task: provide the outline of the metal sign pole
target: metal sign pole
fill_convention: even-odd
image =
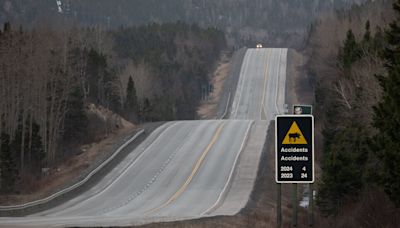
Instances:
[[[281,186],[283,186],[279,183],[277,183],[277,227],[280,228],[281,228],[282,224],[282,217],[281,200]]]
[[[297,209],[297,191],[298,193],[297,188],[297,183],[295,183],[294,185],[293,183],[292,196],[292,204],[293,208],[292,215],[292,225],[293,227],[297,227],[297,220],[298,216]]]
[[[312,227],[313,227],[314,223],[314,210],[313,197],[314,199],[313,190],[313,185],[311,182],[309,185],[309,211],[308,209],[309,217],[309,226]]]
[[[292,185],[292,222],[291,220],[292,227],[298,227],[298,184],[308,184],[314,182],[314,121],[312,115],[295,113],[294,115],[277,115],[275,119],[275,137],[275,165],[276,169],[275,174],[276,183],[280,184],[287,183]],[[279,223],[280,212],[278,210],[277,215],[277,219]],[[280,190],[278,186],[278,195]],[[279,204],[277,208],[282,207]]]
[[[311,184],[308,184],[308,196],[309,200],[308,211],[308,222],[310,227],[312,227],[314,224],[314,216],[313,193],[313,183],[309,183]],[[293,113],[296,114],[312,114],[312,105],[293,105]]]

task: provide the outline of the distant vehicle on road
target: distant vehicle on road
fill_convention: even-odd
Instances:
[[[258,44],[257,43],[256,48],[263,48],[262,44]]]

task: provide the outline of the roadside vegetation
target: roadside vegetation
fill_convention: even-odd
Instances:
[[[224,33],[216,29],[205,29],[179,22],[166,24],[157,24],[106,31],[98,27],[79,28],[65,24],[63,30],[42,26],[29,30],[6,22],[0,34],[0,193],[4,195],[32,192],[35,183],[45,175],[48,170],[72,156],[85,152],[80,146],[102,139],[111,132],[121,127],[123,118],[134,123],[181,119],[196,119],[196,106],[201,100],[201,85],[206,84],[222,49],[226,46]],[[108,120],[102,113],[96,113],[92,110],[105,110],[112,113],[113,121]]]
[[[400,193],[400,158],[398,129],[400,123],[399,108],[400,46],[400,1],[395,1],[392,10],[392,1],[374,1],[358,7],[354,7],[348,11],[333,12],[320,18],[313,26],[309,39],[307,52],[310,57],[309,72],[315,79],[316,121],[322,124],[323,146],[316,152],[322,152],[321,166],[323,171],[318,185],[317,203],[322,215],[334,217],[328,223],[333,227],[394,227],[399,224],[399,219]]]

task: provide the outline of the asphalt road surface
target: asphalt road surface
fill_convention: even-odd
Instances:
[[[241,69],[241,73],[237,87],[230,117],[232,119],[270,120],[272,120],[276,114],[284,112],[284,98],[285,90],[287,49],[275,48],[277,49],[248,49],[245,56]]]
[[[251,191],[256,176],[259,159],[267,126],[275,114],[283,112],[286,71],[286,59],[287,49],[249,49],[244,59],[229,120],[181,121],[166,123],[157,129],[140,145],[98,183],[89,190],[65,203],[46,211],[21,218],[0,218],[0,227],[25,226],[98,226],[127,225],[207,216],[240,210],[245,204]],[[234,170],[238,165],[246,166],[240,172]]]

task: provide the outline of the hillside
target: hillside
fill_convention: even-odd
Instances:
[[[323,171],[317,182],[317,204],[321,218],[321,227],[398,227],[400,201],[398,195],[400,183],[398,176],[400,164],[397,142],[397,134],[392,134],[398,130],[398,97],[398,87],[399,25],[400,1],[372,1],[362,6],[353,7],[346,11],[339,11],[321,16],[314,24],[308,42],[306,53],[308,58],[307,69],[315,90],[315,109],[316,125],[317,159]]]
[[[306,1],[290,0],[223,0],[219,1],[209,0],[196,1],[192,0],[129,0],[119,0],[115,1],[101,0],[94,0],[78,1],[70,0],[18,1],[0,0],[0,24],[8,20],[28,26],[40,24],[47,18],[53,18],[52,23],[57,27],[60,21],[68,20],[86,26],[100,25],[105,28],[115,28],[121,26],[127,26],[145,24],[152,22],[172,22],[180,20],[189,23],[196,23],[203,27],[218,27],[226,32],[232,44],[253,46],[256,42],[262,42],[270,46],[283,46],[298,47],[302,45],[309,28],[310,23],[320,14],[331,10],[348,8],[353,4],[360,4],[365,0],[335,0],[331,1],[319,0]]]
[[[43,169],[52,168],[69,158],[81,153],[80,146],[99,141],[124,125],[120,117],[135,123],[183,119],[196,119],[196,111],[202,95],[202,86],[209,83],[208,75],[212,73],[222,51],[226,45],[223,32],[216,29],[203,29],[197,26],[182,23],[154,24],[143,26],[124,28],[112,31],[106,31],[95,28],[68,28],[63,31],[56,30],[49,27],[39,27],[34,30],[15,28],[11,23],[5,23],[0,33],[0,58],[2,65],[0,72],[0,93],[2,98],[0,102],[0,185],[0,194],[21,193],[29,192],[31,180],[40,180],[43,176]],[[101,107],[108,115],[99,115],[92,107]]]

